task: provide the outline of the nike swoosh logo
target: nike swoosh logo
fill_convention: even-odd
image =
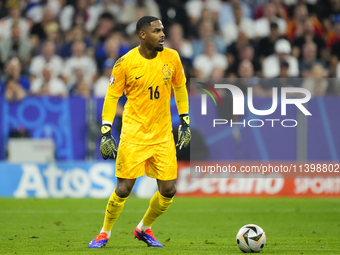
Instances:
[[[136,81],[137,80],[144,76],[145,75],[143,75],[139,77],[135,77]]]

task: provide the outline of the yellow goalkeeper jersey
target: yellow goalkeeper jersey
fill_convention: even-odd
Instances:
[[[158,52],[157,56],[152,59],[147,59],[141,56],[137,47],[136,47],[120,58],[113,67],[112,74],[107,92],[113,96],[120,97],[124,91],[128,100],[124,107],[121,140],[128,143],[137,144],[155,144],[167,141],[172,139],[172,128],[170,108],[171,90],[171,86],[177,88],[185,86],[186,82],[183,67],[178,54],[175,50],[164,48],[163,52]]]

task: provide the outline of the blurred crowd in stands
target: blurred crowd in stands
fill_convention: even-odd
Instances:
[[[340,96],[340,81],[326,78],[340,78],[340,0],[137,0],[2,0],[0,4],[0,83],[1,93],[10,101],[19,101],[28,95],[68,96],[77,95],[84,97],[104,97],[113,65],[117,59],[139,44],[138,36],[135,31],[136,21],[141,17],[147,15],[159,17],[165,26],[166,46],[178,51],[188,78],[244,78],[243,89],[253,85],[256,96],[271,96],[271,87],[297,86],[309,89],[313,96],[332,95]],[[301,82],[297,82],[294,78],[306,78]],[[268,78],[266,82],[261,82],[261,78]]]

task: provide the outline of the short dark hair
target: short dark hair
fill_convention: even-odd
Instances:
[[[99,18],[100,19],[106,19],[111,21],[115,21],[115,20],[114,16],[110,13],[109,12],[105,12],[101,14]]]
[[[154,21],[158,20],[160,19],[152,16],[145,16],[141,18],[140,18],[137,23],[136,26],[136,31],[139,35],[140,30],[144,27],[147,26],[151,26],[151,24],[150,23]]]

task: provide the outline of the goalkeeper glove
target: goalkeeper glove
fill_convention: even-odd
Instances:
[[[176,146],[177,147],[179,147],[179,150],[184,150],[189,146],[191,138],[191,132],[189,126],[190,121],[189,119],[189,115],[187,114],[181,114],[180,117],[180,124],[178,131],[178,142]]]
[[[114,138],[112,137],[111,132],[111,125],[105,124],[101,126],[101,136],[100,153],[103,158],[105,160],[109,158],[111,159],[115,159],[117,154],[117,144]]]

